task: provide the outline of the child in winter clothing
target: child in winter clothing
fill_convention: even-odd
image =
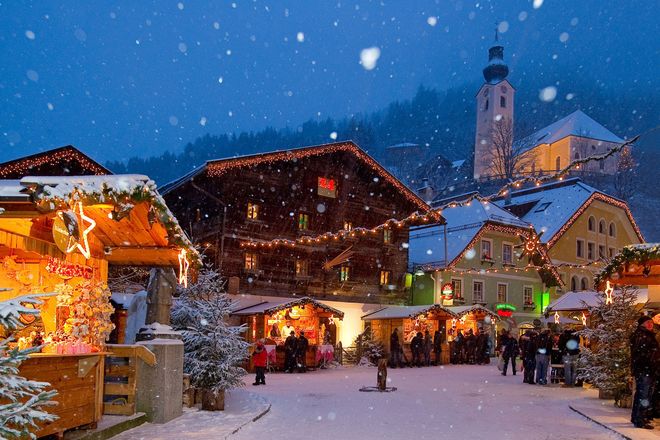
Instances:
[[[265,385],[265,371],[267,363],[267,353],[262,341],[258,341],[256,344],[255,349],[252,355],[253,357],[253,363],[255,367],[256,373],[255,381],[252,385]]]

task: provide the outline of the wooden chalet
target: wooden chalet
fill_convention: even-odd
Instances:
[[[351,141],[324,145],[212,161],[162,188],[165,200],[189,234],[227,278],[229,293],[271,296],[306,296],[340,301],[402,303],[408,299],[407,254],[408,224],[443,220],[431,212],[426,203]]]
[[[9,161],[0,164],[0,179],[18,179],[28,176],[40,176],[105,175],[112,174],[112,172],[73,146],[69,145]]]

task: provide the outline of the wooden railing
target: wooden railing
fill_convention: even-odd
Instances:
[[[137,387],[137,371],[141,361],[150,366],[156,366],[156,356],[143,345],[129,345],[109,344],[107,348],[108,353],[105,363],[104,396],[103,414],[114,415],[133,415],[136,411],[136,403],[135,398]]]

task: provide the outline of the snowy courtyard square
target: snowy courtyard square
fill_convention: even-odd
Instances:
[[[142,439],[162,440],[188,438],[214,438],[251,439],[265,438],[294,440],[303,439],[451,439],[619,439],[616,434],[584,418],[570,409],[568,404],[585,398],[591,391],[579,388],[567,389],[556,386],[542,386],[523,384],[521,375],[503,377],[493,364],[486,366],[454,366],[388,369],[388,385],[398,388],[394,393],[359,392],[359,387],[375,385],[376,368],[347,367],[297,374],[278,373],[266,375],[267,386],[251,386],[252,376],[246,376],[246,388],[233,391],[227,399],[227,415],[217,413],[191,412],[166,425],[145,425],[117,436],[117,440]],[[232,436],[226,425],[234,426],[233,414],[243,410],[232,407],[235,401],[241,407],[250,401],[255,408],[261,408],[258,397],[246,397],[245,393],[253,393],[271,404],[271,410],[255,422],[250,422]]]

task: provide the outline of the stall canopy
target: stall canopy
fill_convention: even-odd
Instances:
[[[438,304],[431,305],[401,306],[389,306],[363,316],[362,319],[367,321],[372,320],[397,319],[409,318],[414,319],[421,315],[434,315],[446,319],[455,318],[459,318],[459,316],[448,308]]]
[[[644,244],[625,246],[595,278],[595,284],[601,289],[605,289],[605,282],[609,280],[612,284],[623,285],[660,285],[660,243],[644,243]]]
[[[155,183],[145,175],[107,175],[103,176],[28,176],[18,180],[0,180],[0,255],[14,240],[31,240],[23,248],[28,255],[31,248],[35,253],[50,254],[44,250],[55,243],[62,250],[62,242],[58,243],[58,238],[65,243],[63,252],[68,253],[73,251],[66,248],[72,244],[87,258],[94,257],[106,260],[111,264],[161,266],[181,266],[183,261],[192,268],[200,265],[200,257],[157,191]],[[56,227],[59,219],[61,227]]]
[[[576,311],[582,311],[586,310],[590,307],[597,305],[600,298],[604,295],[602,292],[590,291],[569,291],[553,302],[546,308],[547,312]],[[642,304],[646,303],[648,298],[648,289],[636,289],[637,293],[637,303]],[[617,289],[613,292],[616,296]]]
[[[493,319],[499,320],[501,318],[496,313],[482,306],[483,305],[475,304],[477,305],[455,306],[447,308],[454,313],[460,318],[465,315],[470,314],[475,314],[478,319],[483,319],[485,316],[489,316]]]
[[[240,316],[257,315],[261,314],[266,315],[271,315],[277,312],[290,309],[296,306],[300,307],[307,305],[312,305],[312,306],[333,314],[337,319],[343,319],[344,313],[339,310],[308,297],[304,297],[293,300],[271,301],[266,301],[232,311],[232,314]]]

